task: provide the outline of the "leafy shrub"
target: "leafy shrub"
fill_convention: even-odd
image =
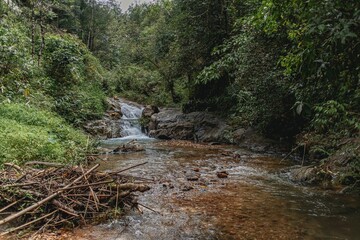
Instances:
[[[34,69],[29,49],[30,41],[26,34],[27,30],[23,25],[15,21],[9,16],[6,15],[0,19],[0,86],[3,98],[11,99],[19,95],[27,95],[30,82]]]
[[[84,62],[85,46],[83,46],[81,42],[74,37],[70,35],[55,35],[49,34],[46,36],[45,61],[46,59],[45,69],[47,73],[52,79],[54,81],[53,88],[54,91],[59,90],[63,88],[80,83],[84,78],[84,70],[85,66]]]
[[[324,103],[316,105],[314,110],[315,114],[312,122],[312,126],[316,132],[321,133],[335,133],[341,136],[351,136],[359,133],[360,129],[360,122],[357,116],[351,115],[346,109],[345,105],[333,100],[331,100]]]
[[[83,122],[100,118],[103,114],[106,106],[104,93],[99,86],[93,85],[89,85],[84,83],[79,86],[74,87],[72,90],[68,90],[64,96],[58,96],[55,100],[55,107],[56,111],[68,121],[78,126],[80,126]]]
[[[132,100],[144,103],[149,103],[157,105],[165,105],[171,103],[171,98],[169,94],[165,89],[166,88],[164,84],[158,71],[151,70],[144,67],[139,66],[135,65],[130,65],[117,69],[112,76],[112,83],[113,83],[115,92],[121,93],[124,97]]]
[[[48,92],[54,99],[55,103],[55,110],[62,116],[70,122],[76,125],[81,125],[84,121],[100,118],[105,110],[105,94],[103,90],[103,77],[104,71],[100,64],[81,41],[69,34],[56,35],[48,34],[46,38],[47,45],[45,51],[45,69],[50,79],[50,84]]]
[[[26,104],[0,104],[0,140],[0,166],[5,162],[14,162],[18,164],[24,164],[25,162],[34,160],[39,161],[70,163],[75,163],[84,159],[88,144],[86,136],[81,131],[75,130],[64,121],[53,113],[24,105]]]

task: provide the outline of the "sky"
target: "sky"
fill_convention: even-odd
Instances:
[[[136,2],[139,3],[153,2],[153,0],[116,0],[121,3],[120,6],[121,4],[121,9],[124,11],[126,11],[131,4]]]

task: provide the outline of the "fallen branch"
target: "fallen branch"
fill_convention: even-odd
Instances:
[[[23,199],[20,199],[6,206],[1,209],[0,208],[0,213],[1,213],[6,210],[22,201],[23,200],[26,198],[21,198]]]
[[[118,173],[146,164],[142,163],[114,172],[107,172],[97,171],[98,164],[89,169],[85,169],[81,166],[67,167],[52,166],[44,169],[35,169],[28,166],[18,169],[12,166],[0,171],[0,225],[11,223],[15,226],[2,234],[7,234],[27,227],[32,230],[42,231],[51,228],[61,228],[69,225],[76,226],[90,222],[107,216],[115,217],[119,214],[108,214],[115,209],[120,208],[122,213],[125,207],[134,208],[137,206],[137,197],[133,192],[143,192],[149,190],[149,187],[143,183],[134,183],[136,177],[124,176]],[[120,211],[115,210],[116,213]]]
[[[62,167],[66,166],[64,164],[56,163],[47,162],[35,161],[30,161],[24,164],[27,166],[30,165],[40,165],[52,167]]]
[[[79,181],[84,177],[82,176],[80,176],[71,183],[65,187],[61,189],[58,190],[58,191],[44,199],[34,204],[15,214],[11,215],[4,219],[0,221],[0,225],[2,225],[15,219],[34,209],[38,207],[59,195],[60,193]],[[85,175],[89,174],[97,168],[99,167],[99,164],[96,165],[85,173]]]
[[[20,172],[22,171],[22,168],[15,164],[11,163],[4,163],[4,166],[10,167],[15,169]]]
[[[0,234],[0,236],[3,236],[15,231],[19,230],[31,225],[44,219],[56,213],[58,211],[56,210],[52,212],[41,217],[37,219],[22,225],[18,227],[13,228],[5,232]]]
[[[115,175],[128,170],[141,166],[146,164],[149,162],[143,162],[145,163],[141,163],[127,168],[114,172],[110,172],[109,174],[111,175]]]

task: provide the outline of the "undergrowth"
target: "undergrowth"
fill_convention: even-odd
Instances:
[[[89,146],[87,136],[79,130],[74,129],[56,114],[23,104],[17,103],[7,103],[5,104],[0,104],[0,167],[7,162],[11,162],[17,164],[24,164],[29,161],[43,161],[75,164],[84,159],[87,150]]]

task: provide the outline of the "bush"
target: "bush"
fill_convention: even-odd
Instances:
[[[72,89],[74,90],[68,90],[64,96],[60,96],[56,98],[55,103],[55,108],[58,113],[65,118],[68,122],[72,123],[77,126],[81,126],[83,122],[100,118],[103,115],[106,105],[104,100],[105,98],[104,92],[98,86],[82,84],[81,86],[77,86]]]
[[[318,105],[314,109],[315,115],[312,121],[312,126],[315,131],[322,134],[327,133],[334,133],[342,137],[349,137],[354,136],[359,133],[360,129],[360,123],[357,115],[353,115],[349,112],[347,110],[344,104],[342,104],[334,100],[330,100],[324,103]]]
[[[0,166],[6,162],[13,162],[17,164],[23,164],[29,161],[42,161],[68,163],[76,163],[84,159],[88,144],[86,136],[80,131],[74,129],[53,113],[24,105],[26,104],[0,104],[0,140]]]
[[[82,42],[70,34],[54,35],[48,34],[46,38],[47,45],[44,54],[46,63],[45,69],[50,79],[50,85],[47,91],[55,100],[55,110],[62,116],[71,123],[80,126],[83,122],[101,117],[105,109],[105,94],[103,90],[104,81],[102,77],[104,71],[97,59],[93,56]]]
[[[26,95],[28,90],[34,67],[32,63],[31,55],[29,50],[30,40],[26,35],[27,29],[22,25],[15,21],[9,16],[6,15],[0,18],[0,77],[1,98],[12,99],[16,96]]]
[[[171,101],[171,96],[166,90],[165,84],[163,83],[162,78],[158,71],[151,70],[141,66],[134,65],[130,65],[119,68],[115,71],[111,77],[111,81],[115,92],[121,93],[123,97],[136,101],[144,103],[159,105],[161,106],[169,104]]]

